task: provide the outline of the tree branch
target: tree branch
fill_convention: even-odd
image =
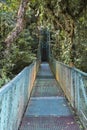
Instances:
[[[13,43],[13,42],[18,36],[23,29],[24,27],[24,16],[26,12],[26,8],[29,1],[30,0],[21,0],[21,2],[18,12],[17,18],[17,22],[15,27],[10,33],[5,40],[5,43],[7,47],[10,47],[11,43]]]

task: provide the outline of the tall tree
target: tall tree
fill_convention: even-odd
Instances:
[[[18,36],[23,29],[24,27],[24,16],[26,12],[28,2],[30,1],[28,0],[21,0],[20,6],[18,11],[17,18],[17,22],[14,29],[10,32],[10,35],[9,33],[6,39],[5,38],[5,43],[8,48],[11,44]]]

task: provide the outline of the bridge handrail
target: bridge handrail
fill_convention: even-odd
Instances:
[[[56,78],[64,92],[66,96],[70,102],[73,108],[75,108],[85,128],[87,128],[87,73],[81,71],[76,68],[72,67],[70,67],[60,62],[55,60],[54,58],[50,57],[50,60],[49,60],[51,68]]]
[[[22,117],[28,102],[33,85],[36,75],[37,72],[39,67],[39,61],[37,60],[33,62],[30,66],[26,67],[13,79],[7,84],[3,86],[0,90],[0,130],[18,130],[21,120]]]
[[[74,67],[73,69],[79,73],[81,73],[81,75],[86,76],[87,76],[87,73],[84,72]]]
[[[84,72],[74,67],[69,66],[59,61],[57,61],[57,60],[51,57],[50,56],[50,60],[52,58],[53,60],[59,63],[64,66],[66,66],[68,68],[73,69],[78,72],[85,76],[87,76],[87,73]]]

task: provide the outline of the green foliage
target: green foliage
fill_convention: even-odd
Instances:
[[[85,23],[87,21],[86,17],[84,20],[83,19],[82,17],[79,22],[78,20],[79,24],[78,23],[77,27],[75,31],[75,36],[74,41],[75,39],[74,43],[75,41],[76,50],[75,63],[76,67],[85,72],[87,72],[87,34],[86,36],[87,32],[86,25],[87,24],[82,24],[84,23],[82,22],[83,20],[84,22]]]
[[[52,1],[47,3],[49,3],[49,9],[48,13],[50,18],[50,14],[54,16],[54,18],[50,20],[54,21],[52,22],[51,23],[51,28],[54,33],[53,34],[52,39],[54,42],[54,44],[51,44],[52,48],[52,53],[56,59],[65,63],[69,65],[71,61],[72,63],[73,61],[74,66],[85,72],[87,72],[87,37],[87,3],[85,0],[84,2],[80,0],[74,0],[76,1],[70,0],[60,0],[59,2],[55,1],[55,2]],[[57,35],[56,32],[59,32]],[[57,2],[56,3],[56,4],[53,3]]]
[[[21,34],[19,38],[15,41],[15,45],[14,43],[10,51],[11,53],[12,64],[13,62],[14,64],[12,68],[12,73],[16,74],[20,72],[24,67],[28,65],[35,59],[36,59],[36,53],[35,48],[37,48],[37,46],[33,48],[34,44],[33,43],[34,42],[32,36],[31,38],[30,33],[26,28]],[[33,44],[33,46],[31,45]]]
[[[36,50],[34,49],[37,49],[37,44],[35,44],[35,47],[33,43],[34,43],[35,42],[33,38],[31,36],[29,31],[27,30],[29,29],[25,29],[20,35],[18,39],[15,42],[10,48],[9,54],[7,56],[3,53],[5,52],[3,46],[0,47],[1,51],[0,50],[2,57],[1,55],[0,62],[0,72],[1,70],[0,77],[1,77],[0,80],[0,86],[1,86],[11,79],[17,74],[25,67],[29,65],[31,62],[32,64],[32,61],[36,59]],[[33,46],[31,45],[33,44]]]
[[[37,50],[38,46],[38,39],[39,37],[38,28],[42,27],[51,30],[51,50],[53,55],[56,59],[69,65],[72,60],[75,66],[76,67],[86,72],[87,72],[87,43],[87,7],[87,3],[86,1],[78,0],[49,0],[43,1],[45,0],[31,0],[28,4],[27,10],[25,18],[26,23],[23,31],[20,35],[15,41],[10,48],[9,53],[6,57],[5,54],[6,50],[7,51],[3,44],[3,42],[6,37],[11,30],[15,27],[16,21],[16,17],[17,13],[20,3],[21,0],[6,0],[6,2],[0,2],[0,54],[0,86],[1,86],[12,78],[18,73],[26,66],[30,64],[36,57]],[[46,41],[45,39],[42,40]]]
[[[10,2],[10,6],[9,3],[9,1],[5,1],[8,3],[0,2],[0,41],[6,39],[4,38],[8,35],[9,31],[10,33],[11,31],[14,27],[16,22],[16,16],[17,10],[16,10],[18,5],[15,6],[15,12],[11,4],[14,4]]]
[[[1,29],[0,34],[0,38],[2,38],[0,39],[5,38],[5,35],[6,37],[8,33],[14,28],[15,24],[14,14],[5,12],[1,12],[0,15],[1,19],[0,20],[0,31]]]
[[[36,20],[34,19],[33,21],[32,19],[36,17],[31,17],[34,16],[34,11],[30,10],[30,8],[27,9],[27,12],[25,17],[26,23],[25,28],[19,36],[10,47],[9,50],[7,50],[3,42],[6,37],[11,30],[15,27],[16,21],[16,16],[20,1],[14,0],[7,0],[6,3],[0,3],[0,22],[0,87],[5,84],[17,74],[26,66],[27,66],[35,59],[36,59],[37,50],[38,44],[38,37],[37,33]],[[33,22],[31,24],[30,20],[31,21]]]

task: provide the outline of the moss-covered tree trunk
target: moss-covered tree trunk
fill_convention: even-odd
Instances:
[[[24,25],[24,16],[26,12],[27,5],[29,1],[30,0],[21,0],[21,2],[18,12],[17,18],[17,22],[14,29],[10,32],[5,40],[6,47],[8,47],[12,44],[10,43],[14,43],[12,42],[17,38],[20,33],[21,32],[22,32]]]

